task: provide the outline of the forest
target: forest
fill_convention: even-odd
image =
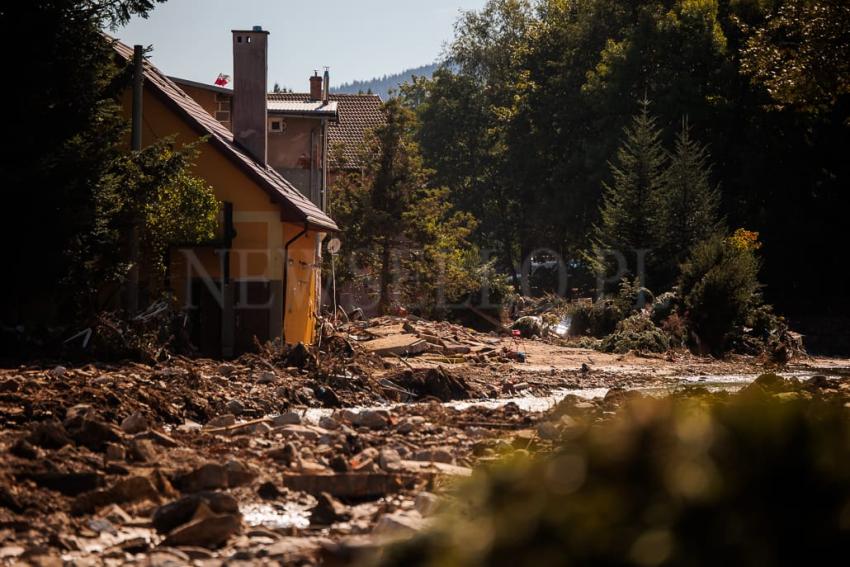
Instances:
[[[636,0],[624,2],[605,0],[492,0],[481,10],[463,13],[441,64],[431,78],[418,77],[402,86],[398,96],[409,117],[409,142],[414,143],[429,186],[442,189],[452,214],[469,216],[473,227],[463,224],[463,242],[523,291],[577,293],[615,291],[621,278],[639,276],[641,284],[660,294],[676,283],[679,266],[697,243],[718,235],[749,234],[758,253],[759,293],[823,349],[840,349],[846,341],[839,320],[848,313],[848,287],[842,271],[848,257],[841,218],[848,204],[850,121],[850,9],[838,0]],[[534,281],[520,277],[530,264],[555,260],[561,271]]]

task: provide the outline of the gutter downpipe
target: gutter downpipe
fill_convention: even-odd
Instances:
[[[285,323],[286,315],[287,303],[289,260],[289,248],[296,240],[305,235],[308,231],[308,224],[306,221],[302,230],[285,243],[284,247],[283,284],[283,299],[282,297],[283,311],[282,329],[283,333],[283,343],[286,343],[285,337],[286,331]]]

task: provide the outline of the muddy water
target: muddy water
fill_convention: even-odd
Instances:
[[[512,403],[516,404],[521,410],[529,412],[546,412],[567,396],[572,395],[587,399],[605,397],[609,388],[576,389],[557,389],[544,396],[523,396],[507,398],[471,400],[447,402],[445,406],[460,410],[475,406],[481,406],[493,409]],[[689,387],[702,387],[713,392],[725,391],[735,392],[752,383],[760,374],[705,375],[694,375],[678,377],[663,384],[628,389],[655,396],[665,396]],[[315,424],[321,417],[331,415],[335,410],[323,408],[311,408],[304,411],[303,418],[305,422]],[[817,373],[810,371],[792,371],[780,373],[785,378],[795,377],[804,380]],[[387,409],[406,404],[392,404],[379,406],[347,408],[355,411],[374,409]]]

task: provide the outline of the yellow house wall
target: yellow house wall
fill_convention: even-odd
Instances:
[[[201,144],[192,173],[205,180],[213,189],[219,201],[233,202],[235,237],[231,251],[231,277],[236,280],[283,281],[283,244],[303,229],[303,225],[280,221],[280,207],[271,201],[267,193],[209,142]],[[287,342],[313,342],[317,301],[317,233],[312,231],[290,246],[290,267],[285,298],[284,336]],[[175,147],[199,140],[199,134],[146,87],[143,103],[143,145],[149,145],[164,137],[175,136]],[[172,285],[180,305],[187,305],[187,278],[205,275],[215,278],[221,278],[221,254],[208,247],[173,251],[170,269]],[[131,115],[131,95],[128,91],[123,100],[126,117]]]

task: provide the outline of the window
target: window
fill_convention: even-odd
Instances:
[[[271,119],[270,121],[269,130],[273,133],[282,133],[286,131],[286,123],[281,119]]]

